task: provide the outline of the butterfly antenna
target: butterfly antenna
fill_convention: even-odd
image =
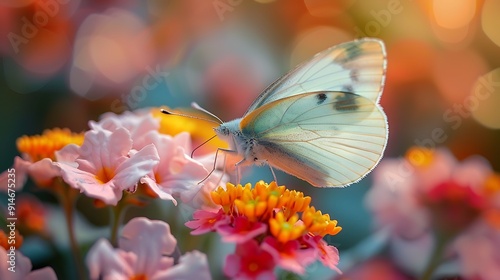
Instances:
[[[220,125],[222,122],[219,118],[216,117],[217,121],[210,119],[185,114],[173,112],[162,108],[161,111],[163,113],[168,115],[179,116],[196,119],[205,121],[215,123]],[[213,114],[209,114],[210,116],[214,116]]]
[[[219,124],[222,124],[223,122],[222,120],[212,113],[198,105],[197,103],[193,102],[191,103],[191,107],[193,107],[193,108],[203,112],[211,116],[219,121]]]

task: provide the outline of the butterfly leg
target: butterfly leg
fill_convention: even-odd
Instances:
[[[197,183],[199,184],[203,182],[208,179],[213,172],[217,169],[217,161],[219,153],[219,152],[230,153],[237,153],[237,151],[229,149],[219,148],[217,148],[215,155],[215,157],[213,167],[206,177],[199,182]],[[224,155],[223,170],[224,168],[223,173],[225,173],[225,167],[226,155]]]
[[[271,165],[268,164],[269,167],[273,176],[274,181],[277,185],[278,184],[276,176],[274,170]]]

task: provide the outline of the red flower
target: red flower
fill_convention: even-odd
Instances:
[[[248,241],[237,245],[235,253],[227,256],[224,268],[224,273],[233,279],[254,279],[267,280],[276,279],[273,273],[275,263],[271,254],[261,249],[256,240],[250,240]]]
[[[446,233],[455,233],[463,230],[478,218],[487,204],[486,197],[479,194],[469,186],[462,185],[452,180],[448,180],[437,185],[428,191],[424,203],[428,205],[432,213],[434,224]]]
[[[267,231],[267,227],[264,223],[258,222],[253,222],[249,221],[246,217],[242,216],[238,216],[234,218],[233,225],[222,225],[217,228],[217,232],[221,235],[223,240],[227,242],[243,243],[264,233]]]
[[[316,260],[316,251],[312,248],[301,248],[299,240],[291,240],[285,243],[278,242],[274,237],[269,236],[264,239],[261,245],[262,249],[266,251],[272,255],[275,261],[278,265],[284,269],[291,271],[298,274],[303,274],[307,266]]]

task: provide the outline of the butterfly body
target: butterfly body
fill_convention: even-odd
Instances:
[[[387,140],[388,131],[386,117],[378,103],[385,78],[385,51],[382,41],[375,39],[362,39],[333,47],[318,54],[310,61],[299,66],[275,82],[256,99],[242,118],[224,123],[215,129],[218,136],[230,143],[232,149],[243,158],[235,165],[268,164],[284,171],[319,187],[333,187],[344,186],[358,181],[374,168],[382,156]]]
[[[240,123],[243,118],[239,118],[232,121],[221,124],[220,126],[214,129],[218,136],[220,138],[231,144],[230,145],[231,149],[237,153],[237,154],[242,155],[242,159],[237,163],[237,166],[242,166],[254,164],[263,165],[265,162],[258,157],[258,140],[251,135],[247,135],[242,132],[240,128]]]

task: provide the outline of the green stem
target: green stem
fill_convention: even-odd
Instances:
[[[84,266],[82,256],[76,238],[73,223],[74,225],[74,207],[77,196],[77,193],[76,195],[71,192],[73,191],[68,185],[60,185],[59,199],[63,207],[70,244],[71,249],[76,268],[77,275],[77,279],[87,279],[86,275],[86,271]]]
[[[435,234],[436,240],[436,244],[434,248],[433,252],[426,268],[423,274],[421,279],[424,280],[431,280],[433,275],[443,260],[443,252],[444,252],[450,238],[448,238],[443,234],[437,233]]]
[[[123,218],[125,211],[124,211],[126,207],[124,203],[120,203],[124,200],[123,199],[114,207],[112,207],[112,215],[111,234],[110,241],[112,245],[116,247],[118,243],[117,244],[118,238],[118,230],[123,220]]]

